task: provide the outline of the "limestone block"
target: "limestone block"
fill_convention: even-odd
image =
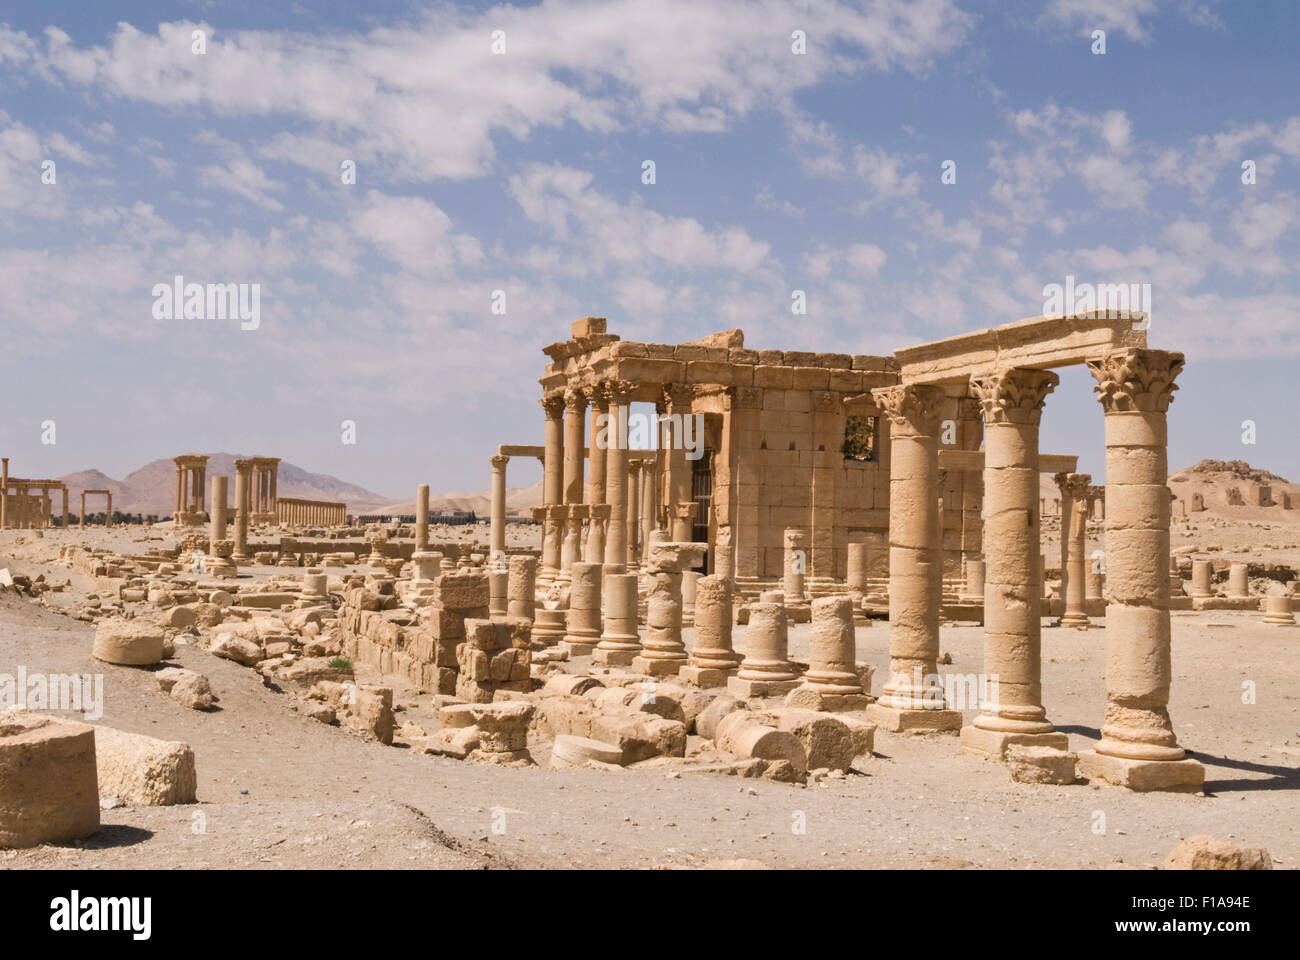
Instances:
[[[857,746],[849,727],[834,715],[806,710],[781,710],[778,715],[778,728],[795,736],[804,748],[808,769],[848,770],[857,755]]]
[[[0,848],[31,847],[44,842],[63,842],[88,837],[98,830],[100,823],[94,727],[19,711],[0,714]]]
[[[209,652],[216,656],[254,667],[264,659],[263,650],[258,644],[250,640],[236,636],[232,633],[221,633],[210,641]]]
[[[596,714],[591,721],[591,738],[619,747],[625,765],[658,756],[685,756],[686,730],[681,722],[644,714]]]
[[[490,601],[489,579],[486,573],[457,572],[441,574],[435,582],[433,604],[444,608],[466,610],[471,609],[488,608]]]
[[[590,762],[620,766],[624,763],[622,750],[616,746],[594,739],[562,734],[556,737],[552,754],[552,766],[557,768],[586,765]]]
[[[804,747],[793,734],[777,729],[774,718],[745,711],[727,714],[718,725],[716,743],[718,748],[737,757],[768,760],[788,760],[801,774],[807,770],[807,757]]]
[[[197,777],[193,750],[185,743],[162,740],[96,725],[94,732],[98,786],[98,793],[116,795],[129,805],[155,806],[196,803]]]
[[[1188,838],[1171,852],[1164,865],[1164,869],[1195,870],[1272,870],[1272,861],[1268,852],[1261,848],[1239,848],[1209,835],[1197,835]]]
[[[362,731],[386,745],[392,745],[395,726],[395,716],[392,707],[392,688],[366,685],[359,685],[356,689],[354,709]]]
[[[203,710],[211,710],[214,700],[208,679],[197,672],[180,668],[165,668],[154,675],[161,689],[177,702],[192,709]]]
[[[162,659],[164,644],[163,632],[160,625],[144,620],[107,619],[97,623],[92,655],[101,661],[124,665],[149,665],[157,663]]]
[[[1005,758],[1008,765],[1011,779],[1016,782],[1066,785],[1073,783],[1077,777],[1076,770],[1078,756],[1072,752],[1051,747],[1012,743],[1005,749]]]
[[[712,700],[696,718],[696,731],[699,736],[709,739],[715,739],[717,735],[717,728],[723,718],[732,713],[747,710],[746,702],[728,694],[721,694]]]

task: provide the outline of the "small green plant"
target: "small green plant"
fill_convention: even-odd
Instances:
[[[340,669],[350,671],[353,669],[353,662],[349,659],[341,657],[335,657],[328,662],[327,667],[333,669]]]

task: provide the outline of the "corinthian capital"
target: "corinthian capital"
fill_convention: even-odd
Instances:
[[[1172,394],[1179,387],[1173,382],[1184,366],[1184,355],[1179,352],[1133,348],[1093,361],[1088,361],[1087,366],[1097,382],[1094,391],[1106,412],[1166,412],[1173,398]]]
[[[941,387],[922,384],[900,384],[892,386],[872,389],[871,394],[877,406],[894,424],[911,427],[921,434],[933,433],[937,430],[939,417],[945,394]]]
[[[565,399],[563,390],[555,390],[545,394],[541,400],[546,416],[553,419],[561,417],[564,410]]]
[[[1011,368],[983,376],[971,377],[971,387],[980,403],[985,423],[999,423],[1039,424],[1046,396],[1059,384],[1059,375],[1049,371],[1020,368]]]
[[[1063,472],[1054,474],[1054,478],[1063,495],[1075,500],[1087,498],[1091,485],[1092,476],[1088,474],[1084,474]]]

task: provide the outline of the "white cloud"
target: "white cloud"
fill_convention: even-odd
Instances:
[[[301,136],[356,144],[354,159],[383,163],[398,177],[420,180],[481,176],[494,160],[494,136],[527,137],[535,127],[576,126],[605,133],[630,124],[650,124],[673,132],[718,131],[760,107],[785,105],[794,93],[837,73],[923,69],[962,42],[974,21],[951,0],[879,0],[863,5],[835,0],[812,0],[797,9],[779,0],[720,0],[706,5],[686,0],[611,0],[601,3],[552,0],[530,7],[498,6],[469,14],[438,6],[417,23],[375,29],[366,34],[314,36],[289,32],[223,31],[190,20],[161,24],[153,35],[122,22],[103,45],[80,47],[56,27],[46,30],[44,46],[14,30],[0,33],[0,57],[105,95],[172,107],[207,107],[219,114],[257,116],[280,114],[300,118],[316,128]],[[796,26],[811,31],[815,55],[792,56],[789,35]],[[505,31],[508,52],[494,56],[489,45],[491,30]],[[208,31],[207,54],[191,53],[191,32]],[[288,157],[311,167],[322,161],[309,151]]]

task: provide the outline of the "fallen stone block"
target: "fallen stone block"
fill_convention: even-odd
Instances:
[[[154,674],[161,689],[177,702],[191,709],[208,710],[213,706],[214,699],[208,679],[197,672],[181,668],[166,668]]]
[[[623,753],[619,747],[598,740],[568,735],[561,735],[556,738],[552,753],[552,767],[557,768],[581,766],[592,764],[621,766],[623,762]]]
[[[1240,848],[1209,835],[1197,835],[1188,838],[1171,852],[1164,865],[1164,869],[1183,870],[1272,870],[1272,861],[1268,852],[1261,848]]]
[[[187,744],[167,741],[96,725],[94,731],[99,793],[116,795],[128,804],[139,806],[155,806],[196,803],[197,780],[194,753]]]
[[[774,718],[762,718],[757,714],[747,711],[732,713],[723,718],[717,729],[716,743],[719,749],[743,759],[787,760],[802,774],[808,769],[806,752],[801,742],[791,733],[777,729]]]
[[[645,714],[598,714],[591,718],[591,738],[619,747],[624,765],[659,756],[685,756],[686,728],[681,722]]]
[[[804,748],[807,769],[848,770],[858,753],[854,737],[848,726],[837,717],[830,714],[804,710],[781,710],[778,715],[778,729],[793,734]]]
[[[105,619],[97,623],[92,655],[101,661],[123,665],[151,665],[161,661],[164,650],[164,634],[161,626],[146,620]]]
[[[48,842],[62,842],[89,837],[100,828],[100,811],[96,769],[95,731],[92,726],[19,711],[0,712],[0,849],[29,847]]]
[[[1012,743],[1006,747],[1005,757],[1012,780],[1017,782],[1065,785],[1073,783],[1077,777],[1078,754],[1051,747]]]
[[[209,652],[218,657],[231,660],[249,666],[255,666],[264,659],[262,647],[252,641],[236,636],[231,633],[222,633],[213,638],[209,646]]]

